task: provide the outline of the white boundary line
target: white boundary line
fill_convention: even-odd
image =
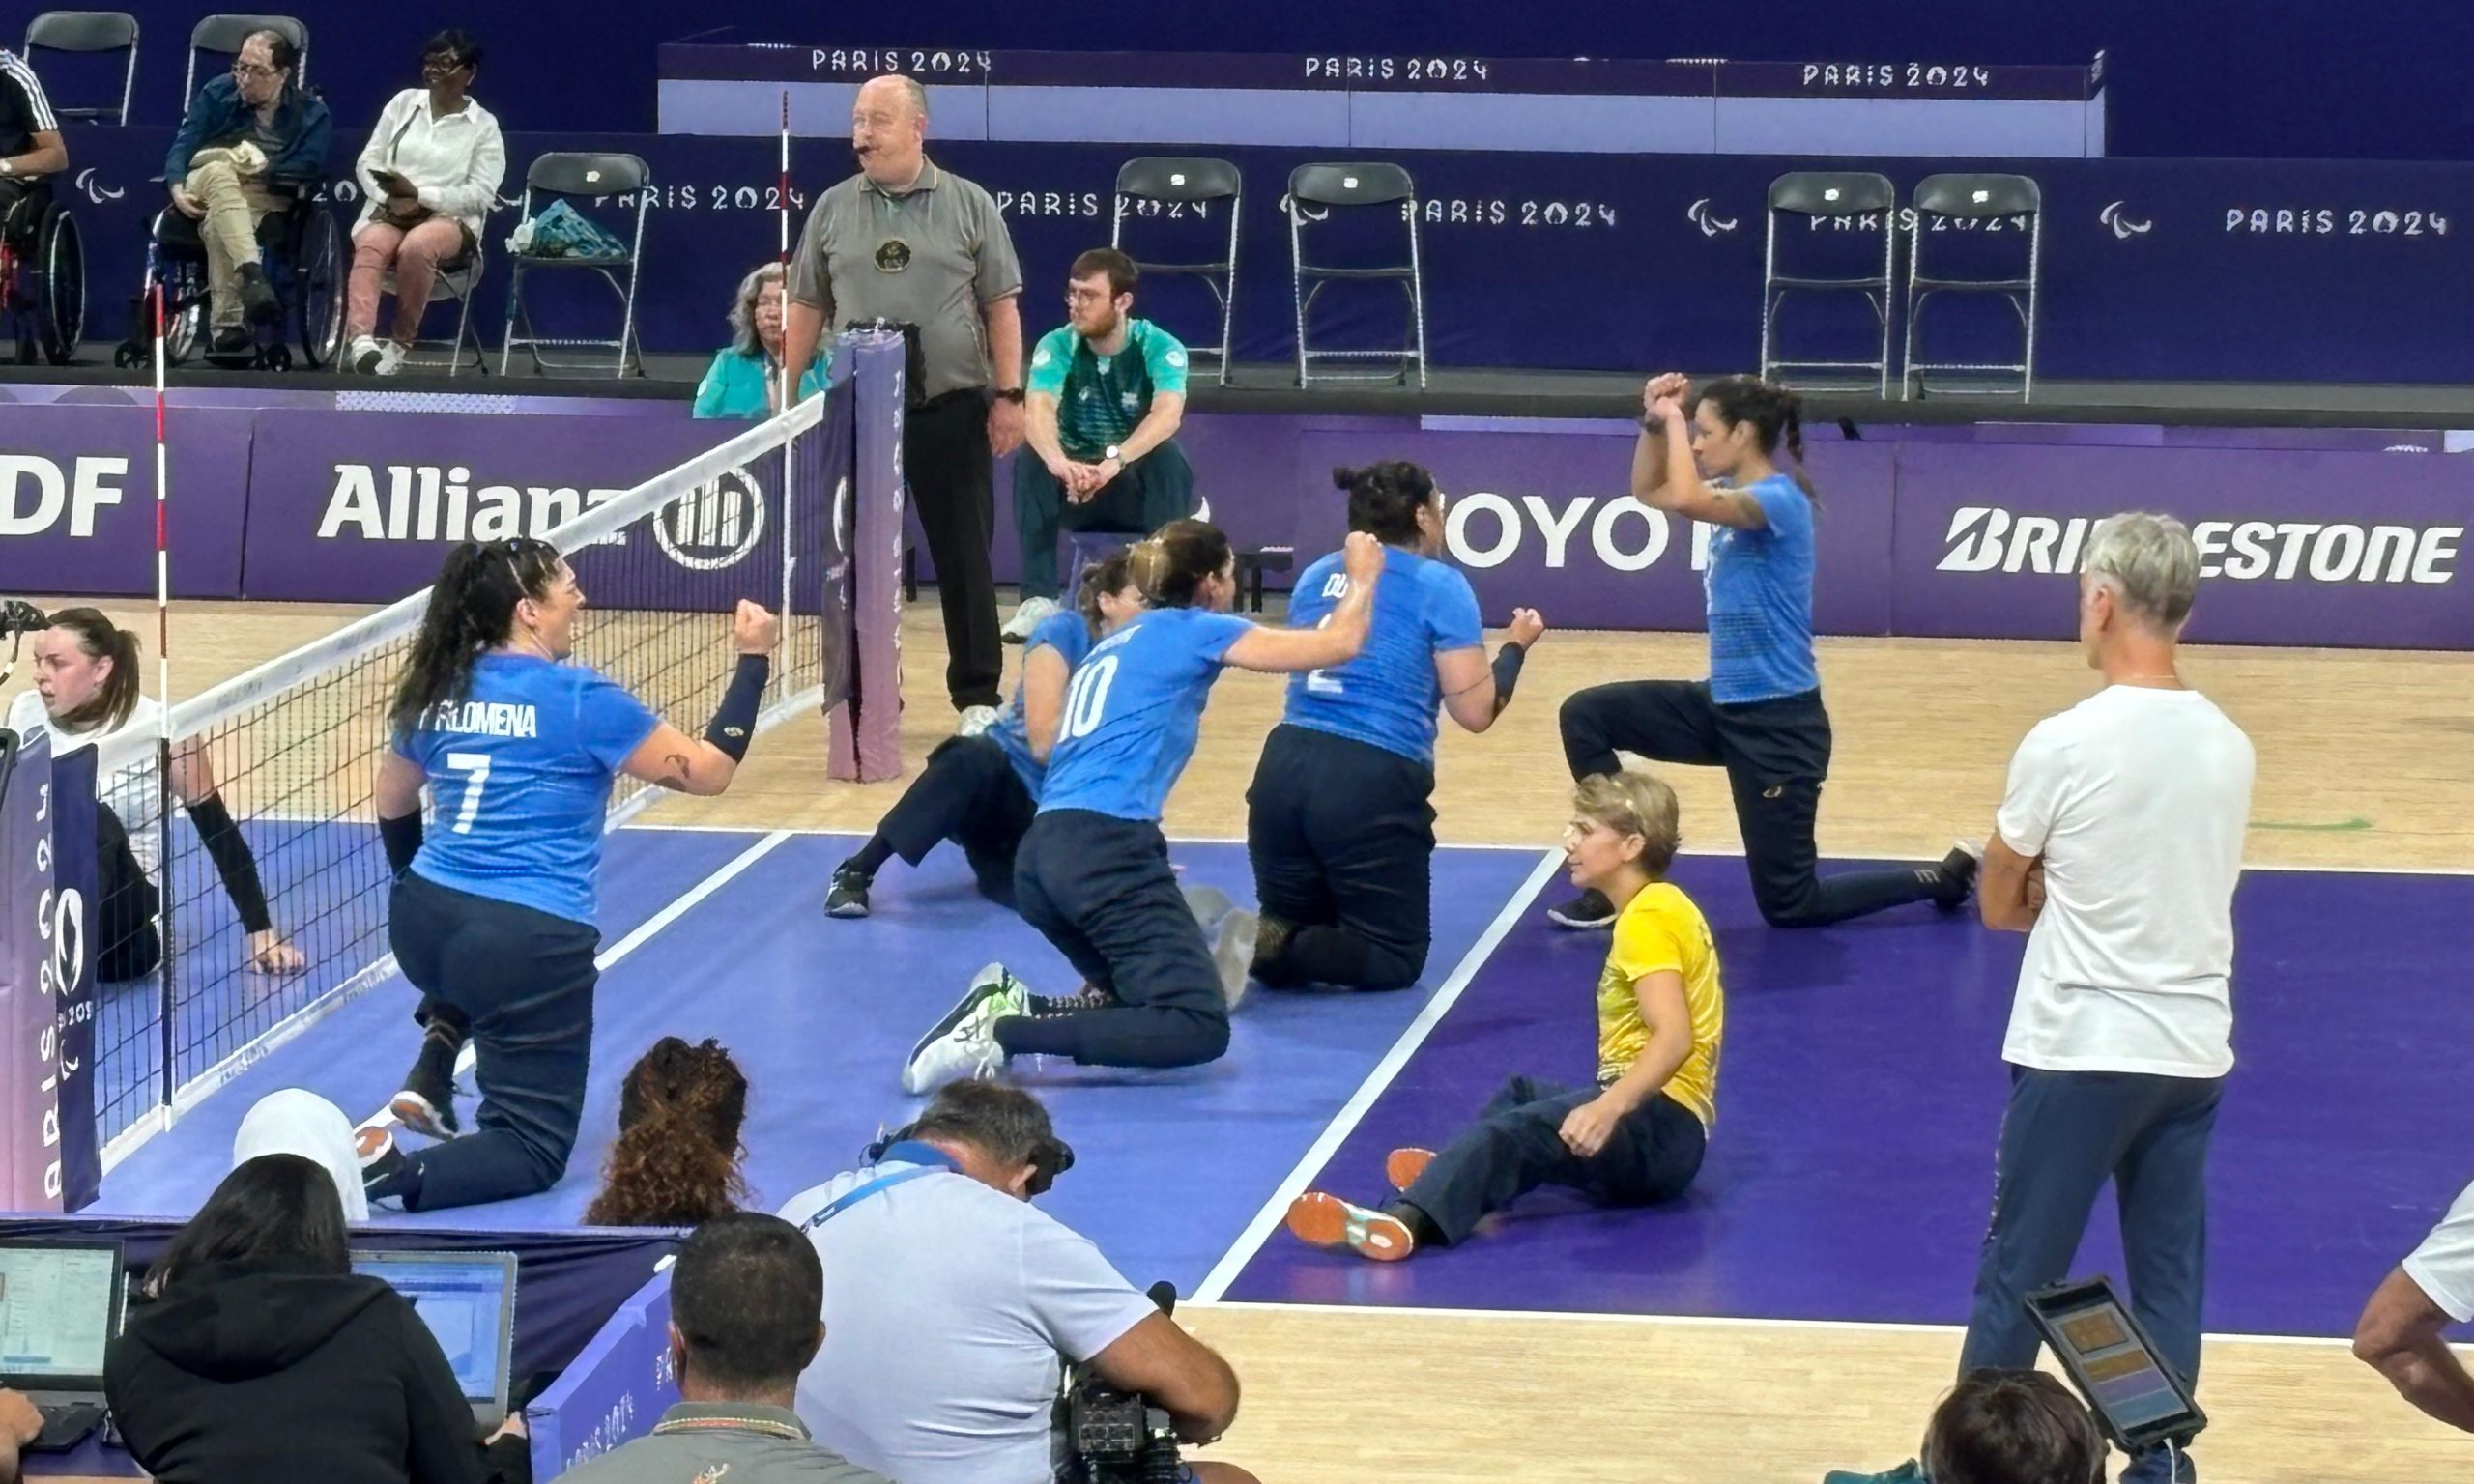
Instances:
[[[1368,1304],[1324,1304],[1281,1301],[1237,1301],[1197,1298],[1181,1302],[1180,1307],[1213,1309],[1230,1312],[1268,1311],[1354,1316],[1469,1319],[1491,1322],[1535,1322],[1671,1327],[1697,1327],[1963,1336],[1965,1326],[1949,1324],[1618,1313],[1561,1310],[1523,1310]],[[2241,1343],[2297,1347],[2351,1346],[2351,1337],[2210,1332],[2201,1337],[2209,1343]]]
[[[2244,863],[2243,871],[2304,872],[2462,877],[2474,877],[2474,866],[2454,867],[2270,863]],[[676,822],[630,819],[625,827],[638,830],[681,832],[756,834],[762,827],[755,825],[703,822]],[[1536,853],[1542,848],[1536,844],[1446,842],[1438,842],[1437,850]],[[791,836],[865,836],[866,826],[781,826]],[[1244,836],[1178,835],[1169,837],[1171,844],[1246,844]],[[1743,860],[1741,850],[1685,849],[1678,853],[1688,857]],[[1820,864],[1826,868],[1884,859],[1875,856],[1823,856]]]
[[[1195,1290],[1193,1302],[1215,1304],[1284,1215],[1289,1204],[1343,1142],[1455,1003],[1564,859],[1560,851],[1542,852],[1535,868],[1426,1003]]]
[[[790,831],[778,830],[768,833],[595,956],[595,967],[598,972],[606,972],[791,837]],[[356,1127],[388,1127],[398,1123],[390,1102]],[[475,1064],[475,1046],[469,1042],[460,1050],[454,1070],[458,1076],[470,1074]]]

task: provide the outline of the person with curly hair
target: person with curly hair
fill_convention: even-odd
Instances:
[[[750,1194],[740,1169],[747,1080],[727,1050],[710,1038],[693,1046],[674,1036],[661,1039],[630,1069],[622,1086],[618,1137],[606,1165],[602,1189],[586,1211],[585,1223],[596,1226],[692,1226],[739,1209]]]

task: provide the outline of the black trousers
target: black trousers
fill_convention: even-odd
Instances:
[[[991,555],[993,525],[992,456],[987,434],[989,400],[984,389],[971,388],[938,397],[907,411],[904,450],[906,475],[935,569],[949,652],[947,684],[955,708],[1000,705],[1002,652]]]
[[[1016,773],[1007,755],[993,739],[983,735],[948,738],[932,752],[922,772],[876,829],[900,858],[914,868],[940,842],[951,840],[964,848],[982,895],[1010,908],[1016,903],[1014,881],[1018,849],[1035,815],[1036,803]]]
[[[1818,693],[1730,706],[1713,702],[1707,682],[1643,681],[1595,686],[1568,697],[1560,712],[1561,737],[1574,778],[1618,771],[1618,749],[1664,762],[1723,766],[1729,778],[1756,903],[1765,921],[1775,927],[1818,927],[1935,897],[1941,881],[1932,868],[1858,870],[1820,877],[1813,827],[1832,748],[1828,718]]]
[[[1484,1107],[1477,1122],[1451,1142],[1402,1197],[1425,1214],[1451,1244],[1464,1241],[1485,1215],[1508,1207],[1521,1195],[1545,1184],[1566,1185],[1608,1204],[1642,1206],[1682,1195],[1698,1172],[1706,1150],[1706,1132],[1697,1116],[1661,1093],[1623,1119],[1598,1155],[1585,1158],[1572,1153],[1560,1136],[1561,1126],[1572,1110],[1597,1099],[1598,1088],[1576,1089],[1528,1076],[1512,1076]]]
[[[1319,984],[1365,989],[1395,989],[1413,985],[1424,969],[1430,943],[1430,864],[1434,847],[1431,769],[1414,759],[1366,743],[1297,726],[1281,725],[1271,732],[1249,793],[1248,845],[1261,911],[1294,928],[1277,957],[1257,959],[1255,977],[1269,986]]]
[[[1021,551],[1021,597],[1062,598],[1064,583],[1057,569],[1057,545],[1061,529],[1148,532],[1191,513],[1194,507],[1193,470],[1174,441],[1163,444],[1123,471],[1087,502],[1069,502],[1063,486],[1027,446],[1015,457],[1013,478],[1014,510]]]
[[[145,874],[133,852],[123,821],[108,805],[97,804],[98,840],[98,932],[101,939],[96,964],[98,983],[123,983],[146,978],[161,965],[161,940],[155,924],[160,901],[158,886]]]
[[[548,1188],[564,1173],[580,1122],[589,1071],[598,937],[595,928],[518,905],[454,890],[409,871],[397,878],[390,900],[389,943],[407,979],[430,1001],[450,1008],[468,1021],[478,1055],[477,1076],[482,1099],[471,1133],[410,1155],[419,1173],[418,1191],[405,1201],[408,1210],[437,1210],[530,1195]]]
[[[1009,1054],[1060,1055],[1086,1065],[1166,1068],[1205,1064],[1224,1054],[1230,1034],[1225,1000],[1209,948],[1169,866],[1166,842],[1156,823],[1122,819],[1086,811],[1069,810],[1039,813],[1020,846],[1015,892],[1021,915],[1047,937],[1093,987],[1114,997],[1118,1004],[997,1021],[996,1039]]]

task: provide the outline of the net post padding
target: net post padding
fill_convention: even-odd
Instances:
[[[854,560],[849,577],[852,648],[852,692],[848,705],[833,711],[828,768],[833,778],[874,782],[900,777],[902,566],[906,531],[906,492],[903,457],[906,397],[905,355],[899,335],[874,333],[843,337],[850,352],[857,393],[852,405],[854,458],[848,517]]]

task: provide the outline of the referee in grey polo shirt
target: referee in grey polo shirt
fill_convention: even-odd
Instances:
[[[1023,435],[1023,349],[1018,300],[1022,279],[1008,231],[988,191],[929,162],[923,151],[928,120],[926,91],[910,77],[886,74],[862,85],[853,106],[852,140],[861,172],[825,191],[808,221],[791,271],[785,338],[788,381],[797,385],[826,328],[881,319],[917,327],[922,385],[911,386],[904,451],[906,476],[935,565],[949,649],[948,688],[965,733],[980,731],[996,719],[1002,660],[990,550],[993,528],[992,462],[1021,444]]]

